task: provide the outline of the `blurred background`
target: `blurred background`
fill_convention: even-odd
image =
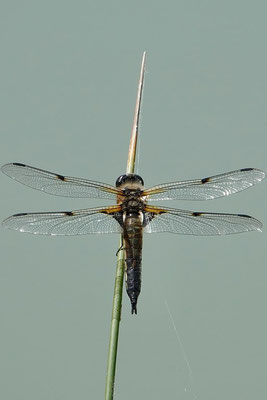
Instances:
[[[266,2],[260,1],[134,1],[15,1],[2,3],[0,20],[1,76],[0,132],[1,136],[0,163],[20,162],[62,174],[113,183],[125,170],[142,54],[147,50],[147,64],[141,118],[138,172],[144,179],[147,187],[164,182],[204,177],[245,167],[255,167],[267,171],[266,150],[266,62]],[[219,237],[194,237],[165,234],[147,235],[144,239],[142,292],[139,298],[137,317],[130,314],[130,302],[124,290],[115,393],[115,400],[152,399],[214,400],[263,399],[267,396],[266,373],[266,303],[266,240],[267,236],[266,181],[253,188],[233,196],[208,202],[163,202],[167,206],[197,211],[245,213],[260,219],[264,225],[263,232]],[[1,309],[1,397],[6,400],[42,400],[99,399],[104,397],[106,366],[114,280],[119,237],[115,235],[68,237],[37,237],[1,229],[0,305]],[[1,174],[1,220],[17,212],[69,210],[111,204],[106,201],[52,197],[14,182]]]

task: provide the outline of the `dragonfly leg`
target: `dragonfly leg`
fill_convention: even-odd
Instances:
[[[116,255],[117,257],[120,251],[125,249],[123,245],[123,243],[118,250],[117,249]]]

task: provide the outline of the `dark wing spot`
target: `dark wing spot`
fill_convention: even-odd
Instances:
[[[201,181],[202,184],[204,184],[210,181],[210,177],[206,177],[208,178],[203,178]]]
[[[13,163],[13,165],[24,167],[26,167],[26,165],[21,163]]]
[[[68,211],[63,213],[68,216],[73,216],[74,214],[72,213],[74,212]]]
[[[116,221],[120,224],[121,227],[123,227],[123,218],[122,213],[118,212],[117,212],[112,215]]]
[[[143,221],[143,227],[146,227],[152,220],[157,214],[149,212],[146,212],[142,215],[144,216]]]
[[[57,175],[57,178],[63,181],[65,181],[65,177],[61,175]]]
[[[20,213],[13,215],[15,217],[24,216],[28,214],[26,213]]]
[[[255,168],[244,168],[239,170],[242,172],[245,171],[250,171],[254,169]]]
[[[251,216],[243,214],[237,214],[239,217],[252,218]]]
[[[123,227],[123,217],[121,212],[109,212],[106,210],[102,210],[104,211],[100,211],[98,212],[106,215],[109,215],[115,219],[120,225],[121,226]]]
[[[200,216],[203,214],[199,212],[194,212],[193,211],[192,216]]]

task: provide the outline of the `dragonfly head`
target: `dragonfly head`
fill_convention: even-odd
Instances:
[[[142,178],[138,175],[134,174],[126,174],[119,176],[117,180],[116,181],[116,187],[139,188],[143,187],[144,186],[144,182]]]

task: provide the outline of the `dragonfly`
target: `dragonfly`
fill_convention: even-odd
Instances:
[[[143,178],[136,174],[124,174],[118,177],[115,186],[95,181],[62,175],[26,165],[21,163],[10,163],[2,166],[2,172],[13,179],[25,185],[52,195],[77,198],[95,198],[113,200],[115,205],[71,211],[20,213],[9,217],[2,222],[4,227],[22,232],[46,235],[72,235],[118,233],[122,235],[125,254],[125,264],[126,290],[130,299],[132,314],[137,314],[137,302],[141,289],[141,272],[143,233],[167,232],[188,235],[211,235],[232,234],[250,231],[261,231],[262,223],[249,215],[218,213],[200,212],[150,205],[148,201],[173,200],[209,200],[233,194],[248,188],[261,181],[265,178],[265,173],[259,169],[251,168],[245,168],[200,179],[180,181],[160,184],[145,190]]]

